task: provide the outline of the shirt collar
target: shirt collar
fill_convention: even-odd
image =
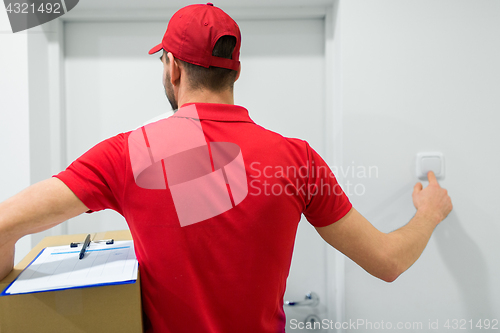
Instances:
[[[248,110],[246,108],[236,105],[226,104],[204,103],[187,103],[182,105],[182,107],[171,117],[186,117],[185,113],[183,109],[187,106],[191,105],[195,105],[200,120],[208,120],[228,122],[245,122],[254,123],[250,118],[248,114]],[[186,116],[190,118],[190,116]]]

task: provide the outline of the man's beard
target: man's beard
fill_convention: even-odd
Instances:
[[[170,81],[171,79],[170,75],[167,71],[166,77],[165,88],[165,93],[170,104],[175,113],[175,111],[178,109],[178,103],[175,99],[175,95],[173,89],[173,87]]]

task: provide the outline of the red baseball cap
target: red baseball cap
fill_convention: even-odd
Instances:
[[[161,43],[150,50],[148,54],[153,54],[163,49],[167,52],[171,52],[175,57],[186,62],[208,68],[211,66],[235,70],[238,70],[240,65],[239,58],[241,42],[241,34],[238,25],[232,18],[219,8],[215,7],[211,2],[205,5],[201,4],[188,6],[181,9],[174,14],[170,20],[165,34]],[[232,59],[217,57],[212,55],[213,49],[218,39],[226,35],[234,36],[237,42],[232,55]]]

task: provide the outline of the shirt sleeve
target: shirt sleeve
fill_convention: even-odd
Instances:
[[[321,227],[329,225],[337,221],[346,215],[352,207],[352,205],[329,167],[319,154],[307,144],[307,158],[308,174],[306,203],[306,207],[303,213],[307,220],[315,227]]]
[[[125,140],[125,134],[122,133],[99,143],[69,165],[67,169],[54,176],[64,182],[74,193],[89,209],[88,213],[108,209],[112,209],[123,215],[121,204],[123,201],[121,197],[125,176],[126,157],[124,152]]]

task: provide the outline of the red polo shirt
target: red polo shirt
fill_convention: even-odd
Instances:
[[[172,116],[134,131],[120,134],[96,145],[56,176],[66,184],[92,212],[111,208],[125,217],[133,237],[140,270],[146,332],[229,332],[284,332],[285,322],[283,299],[298,222],[303,214],[312,225],[319,227],[331,224],[343,217],[352,207],[324,160],[303,140],[287,138],[253,123],[244,107],[231,105],[197,104],[184,106]],[[182,164],[169,163],[180,155]],[[222,155],[217,153],[216,147],[224,147]],[[195,154],[201,163],[189,160]]]

